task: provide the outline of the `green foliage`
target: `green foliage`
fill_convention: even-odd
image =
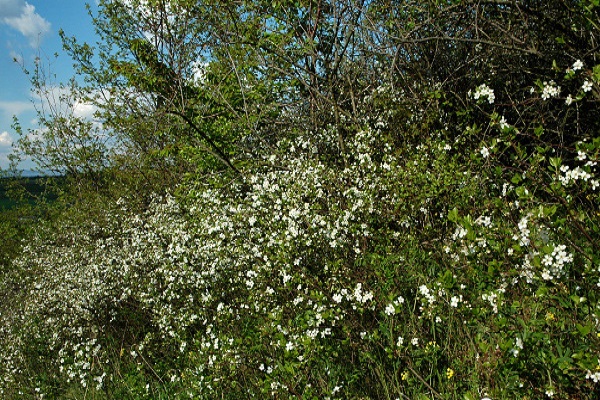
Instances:
[[[593,2],[485,3],[353,1],[130,2],[105,1],[95,22],[103,41],[95,48],[64,39],[90,86],[72,86],[72,99],[91,101],[114,143],[88,159],[91,123],[59,114],[45,121],[55,129],[37,143],[26,137],[21,143],[23,152],[64,170],[74,169],[56,212],[36,226],[28,242],[3,273],[0,343],[0,393],[6,397],[103,398],[318,398],[435,399],[595,398],[600,378],[600,310],[599,204],[598,70],[595,47],[597,7]],[[75,138],[85,145],[55,153],[49,143],[69,143]],[[63,138],[57,132],[63,126],[78,128]]]

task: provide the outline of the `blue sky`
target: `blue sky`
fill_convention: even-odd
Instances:
[[[73,74],[72,62],[63,51],[58,31],[62,28],[68,36],[75,36],[79,41],[95,42],[91,18],[87,12],[84,0],[0,0],[0,169],[8,166],[7,156],[11,151],[11,143],[17,139],[17,135],[11,127],[14,114],[18,117],[24,129],[36,129],[36,116],[33,104],[28,77],[23,74],[21,67],[12,60],[17,57],[26,67],[31,68],[35,59],[38,55],[43,59],[52,60],[50,72],[57,74],[57,80],[66,82]],[[24,163],[22,168],[31,168],[31,163]],[[95,0],[89,0],[90,5],[95,8]],[[54,59],[55,52],[59,54],[58,58]]]

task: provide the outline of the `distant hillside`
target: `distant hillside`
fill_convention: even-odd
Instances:
[[[51,201],[56,199],[57,195],[48,189],[48,185],[50,181],[55,182],[63,177],[46,177],[37,175],[35,176],[25,176],[18,178],[0,178],[0,210],[5,209],[11,209],[18,204],[17,198],[21,197],[23,201],[33,204],[40,199],[44,198]]]

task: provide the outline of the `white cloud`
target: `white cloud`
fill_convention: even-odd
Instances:
[[[8,153],[4,153],[0,152],[0,169],[7,169],[9,166]]]
[[[0,112],[9,117],[15,115],[17,116],[27,111],[33,111],[35,108],[31,102],[27,101],[0,101]]]
[[[0,147],[10,147],[12,144],[12,139],[10,135],[7,131],[3,131],[5,132],[0,133]]]
[[[37,91],[32,92],[34,102],[38,105],[38,109],[45,111],[57,116],[81,118],[85,120],[93,120],[97,107],[91,104],[79,99],[77,87],[72,86],[52,85],[46,85],[41,92]],[[0,108],[1,110],[1,101]]]
[[[73,115],[83,119],[92,120],[97,109],[94,105],[86,103],[80,102],[76,102],[73,106]]]
[[[24,3],[22,0],[0,0],[0,14],[3,18],[8,18],[15,17],[19,16],[23,7]]]
[[[32,47],[36,47],[42,37],[50,31],[51,24],[36,12],[34,6],[23,0],[0,0],[0,21],[18,31],[28,39],[29,43]]]

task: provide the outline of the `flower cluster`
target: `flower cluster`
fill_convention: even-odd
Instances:
[[[554,81],[544,81],[542,86],[542,90],[541,99],[546,100],[552,97],[558,97],[560,93],[561,89]]]
[[[566,186],[571,185],[575,182],[579,180],[586,181],[584,182],[591,181],[592,183],[592,187],[595,191],[595,189],[598,185],[598,181],[592,178],[591,174],[580,167],[576,167],[572,169],[567,165],[563,165],[559,168],[562,175],[559,175],[558,179],[562,184]]]
[[[494,314],[497,314],[499,309],[498,307],[502,304],[501,301],[501,295],[506,290],[502,288],[496,291],[493,291],[489,293],[486,293],[482,294],[481,299],[489,303]]]
[[[395,160],[391,154],[375,163],[379,145],[373,132],[365,130],[348,146],[356,150],[356,162],[341,174],[312,156],[312,148],[329,140],[329,135],[298,138],[280,143],[281,151],[266,158],[267,164],[288,166],[289,170],[266,168],[248,176],[249,190],[240,182],[225,193],[219,188],[188,188],[185,198],[156,197],[142,214],[129,207],[127,199],[121,199],[105,211],[105,221],[92,221],[75,231],[67,226],[32,243],[17,262],[17,268],[36,268],[41,272],[31,279],[27,305],[17,324],[7,324],[7,337],[15,344],[23,337],[49,334],[58,357],[51,361],[50,371],[68,382],[78,381],[84,387],[94,384],[98,389],[115,379],[117,371],[107,343],[125,325],[129,332],[120,355],[141,367],[156,349],[170,354],[167,370],[174,383],[183,377],[207,384],[198,389],[198,395],[219,391],[218,371],[244,363],[276,366],[281,353],[303,364],[316,357],[330,338],[350,328],[344,321],[375,312],[383,298],[370,288],[370,283],[352,273],[353,264],[338,261],[357,259],[365,249],[364,240],[371,236],[370,221],[397,201],[379,171],[394,173]],[[18,351],[0,355],[12,372],[3,372],[1,386],[9,388],[25,356]],[[287,390],[289,377],[274,367],[264,374],[274,395]],[[244,359],[251,347],[260,345],[267,349],[259,358]],[[367,340],[371,329],[345,332],[356,340]],[[405,300],[397,295],[386,312],[391,315]],[[254,327],[264,334],[250,338],[239,327]],[[202,361],[188,370],[189,354]],[[374,203],[387,205],[376,210]]]
[[[479,100],[481,98],[486,98],[489,104],[493,104],[495,100],[495,97],[494,90],[485,84],[480,84],[476,89],[471,95],[475,100]]]
[[[545,255],[542,259],[541,263],[544,268],[541,275],[544,280],[552,280],[565,274],[565,264],[573,262],[573,255],[566,252],[566,245],[559,245],[555,246],[551,253]]]
[[[591,380],[595,383],[596,383],[600,382],[600,372],[598,371],[592,373],[592,372],[588,370],[586,373],[586,379]]]
[[[579,60],[576,60],[572,66],[572,70],[575,71],[577,71],[583,68],[584,66],[583,62],[582,61],[578,59]]]
[[[401,306],[404,302],[404,298],[400,295],[398,298],[391,303],[388,304],[385,308],[384,313],[389,316],[396,314],[396,309]]]

